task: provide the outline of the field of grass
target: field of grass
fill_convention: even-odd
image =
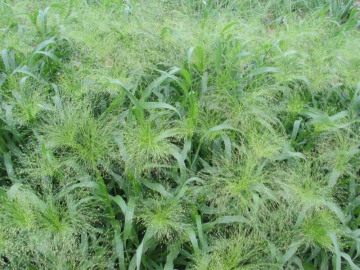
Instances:
[[[188,270],[316,270],[360,270],[360,27],[359,2],[354,0],[38,0],[0,0],[0,269],[59,270],[109,269]]]

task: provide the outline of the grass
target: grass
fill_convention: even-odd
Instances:
[[[150,269],[226,270],[233,269],[360,269],[360,196],[360,134],[360,83],[358,73],[360,66],[360,21],[358,0],[313,0],[309,1],[275,0],[181,0],[123,0],[60,0],[56,1],[0,0],[0,269]]]

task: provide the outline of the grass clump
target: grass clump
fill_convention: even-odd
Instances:
[[[272,269],[359,269],[360,261],[359,217],[360,90],[358,72],[360,66],[359,3],[354,0],[313,0],[309,1],[275,0],[162,0],[126,0],[122,1],[56,0],[32,2],[28,0],[0,0],[0,269],[107,269],[132,270],[183,269],[187,270]]]
[[[112,148],[115,124],[112,119],[104,117],[95,117],[90,108],[85,108],[81,106],[69,103],[64,105],[57,111],[48,113],[44,118],[43,123],[39,128],[39,134],[42,135],[42,140],[45,144],[48,150],[54,152],[54,154],[61,162],[78,164],[82,168],[88,171],[95,171],[100,166],[106,167],[111,159],[113,148]]]
[[[308,241],[314,245],[320,246],[329,250],[333,250],[333,244],[329,234],[338,231],[339,226],[338,222],[331,212],[326,212],[322,211],[320,212],[316,212],[310,217],[305,220],[303,226],[303,230],[305,237]]]
[[[146,169],[146,165],[156,164],[163,165],[169,164],[171,161],[173,153],[176,151],[177,147],[174,143],[178,134],[172,123],[167,121],[166,117],[155,115],[150,116],[146,119],[141,119],[131,124],[126,126],[123,134],[124,142],[129,159],[130,164],[140,171]]]
[[[195,260],[194,267],[190,269],[196,270],[211,269],[268,269],[275,266],[267,262],[267,255],[264,248],[264,242],[255,234],[244,230],[240,230],[234,234],[236,235],[231,235],[231,238],[219,237],[213,244],[211,254],[200,254]]]
[[[186,209],[182,206],[180,202],[174,199],[173,200],[159,199],[146,199],[140,207],[138,217],[140,221],[148,230],[152,232],[159,241],[170,241],[183,236],[186,230],[190,226],[186,222]]]

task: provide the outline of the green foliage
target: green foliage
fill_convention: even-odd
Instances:
[[[181,202],[175,199],[147,199],[143,200],[139,206],[139,212],[138,217],[140,221],[148,230],[153,232],[155,237],[160,241],[172,240],[175,238],[182,237],[189,225],[185,223],[186,219],[185,214],[186,214],[185,209],[181,206]]]
[[[304,234],[306,239],[312,243],[328,249],[333,250],[330,234],[337,231],[339,227],[339,225],[336,220],[331,213],[325,212],[316,212],[314,215],[305,220],[304,219],[303,228]]]
[[[358,1],[318,0],[305,1],[281,0],[180,0],[128,0],[120,1],[75,0],[27,1],[0,0],[0,269],[150,269],[224,270],[235,269],[359,269],[360,261],[360,161],[360,86],[358,74],[360,67]]]
[[[229,239],[224,237],[220,237],[215,240],[211,248],[212,250],[210,254],[200,254],[196,259],[192,269],[196,270],[211,269],[219,269],[223,270],[228,269],[270,269],[276,266],[266,261],[268,260],[264,241],[259,236],[254,233],[249,232],[241,228],[237,233],[235,230],[234,235],[231,235]]]
[[[47,149],[53,152],[56,157],[66,163],[75,163],[80,165],[87,170],[96,170],[97,166],[107,166],[108,157],[112,154],[111,146],[113,142],[112,140],[115,124],[111,119],[101,116],[95,117],[89,108],[80,105],[82,103],[76,104],[59,104],[60,108],[56,105],[54,110],[46,114],[43,118],[43,124],[39,126],[39,135],[43,137],[41,139],[45,144]]]

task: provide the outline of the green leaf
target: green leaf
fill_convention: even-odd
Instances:
[[[116,195],[115,197],[111,197],[114,202],[118,205],[124,214],[125,216],[127,208],[127,207],[126,203],[120,195]]]
[[[53,60],[55,63],[59,63],[60,61],[60,60],[57,56],[50,52],[44,51],[38,51],[34,52],[34,55],[39,54],[45,55],[46,56]]]
[[[7,77],[5,73],[0,73],[0,88],[2,86],[5,81]]]
[[[104,114],[108,113],[112,111],[118,107],[123,101],[124,98],[126,94],[125,90],[124,93],[119,94],[110,104],[108,107],[104,112]]]
[[[1,53],[5,69],[5,72],[9,74],[16,68],[15,54],[13,50],[10,50],[4,49]]]
[[[359,267],[354,263],[349,255],[343,252],[340,252],[341,257],[343,257],[349,264],[352,270],[360,270],[360,267]]]
[[[192,59],[193,57],[193,53],[196,52],[199,62],[200,63],[194,63],[199,69],[200,73],[202,74],[204,71],[204,52],[202,47],[200,46],[194,46],[196,47],[191,47],[188,52],[188,63],[191,67],[192,62],[193,63]],[[191,70],[191,68],[188,69]]]
[[[181,117],[180,113],[176,108],[169,104],[162,102],[143,102],[142,105],[143,108],[148,110],[153,109],[168,109],[173,111],[176,112],[179,117]]]
[[[166,198],[170,198],[174,196],[169,192],[166,190],[164,186],[158,183],[153,183],[144,179],[141,180],[141,181],[144,185],[150,189],[159,193],[165,197]]]
[[[279,69],[278,69],[274,67],[264,67],[256,69],[255,70],[251,72],[248,76],[251,77],[257,76],[262,74],[271,73],[275,73],[279,72]]]
[[[334,168],[330,175],[328,183],[330,187],[334,187],[336,185],[337,181],[341,175],[341,172],[335,169]]]
[[[343,224],[346,224],[346,219],[344,214],[339,206],[334,203],[326,201],[326,202],[323,203],[328,207],[329,211],[330,210],[336,215]]]
[[[110,78],[111,77],[100,76],[103,78],[107,79],[109,82],[117,85],[126,93],[130,100],[135,106],[138,110],[142,110],[142,104],[129,90],[122,82],[116,79]]]
[[[287,251],[281,258],[281,262],[284,264],[290,260],[296,252],[301,245],[303,243],[299,241],[300,242],[297,242],[293,243]]]
[[[17,68],[13,71],[12,75],[17,73],[21,73],[29,76],[37,80],[37,76],[26,66],[21,66]]]
[[[299,133],[300,126],[301,124],[301,120],[296,120],[294,123],[292,132],[291,136],[291,140],[294,141],[295,141],[296,138]]]
[[[208,250],[208,245],[207,240],[204,234],[203,229],[203,225],[201,219],[202,218],[198,215],[196,215],[195,220],[196,218],[196,222],[198,233],[198,235],[203,252],[204,250]]]
[[[136,202],[134,198],[130,198],[128,202],[125,214],[125,221],[123,237],[124,241],[124,245],[126,246],[126,241],[130,238],[132,226],[133,219],[135,206],[136,206],[135,202]]]
[[[241,24],[239,23],[241,22],[238,21],[230,23],[223,28],[221,32],[221,34],[223,34],[229,29],[234,26],[238,24]]]
[[[221,72],[221,67],[222,51],[222,45],[221,41],[218,41],[217,48],[216,56],[215,61],[215,70],[217,74],[220,74]]]
[[[178,191],[176,193],[176,199],[180,199],[185,193],[189,188],[187,185],[192,182],[198,182],[202,184],[206,184],[204,183],[206,182],[198,177],[192,177],[185,181],[181,187],[177,189]]]
[[[179,152],[174,149],[172,150],[171,151],[171,155],[176,159],[180,170],[180,174],[183,181],[185,181],[186,177],[186,168],[185,161],[183,157]]]
[[[193,247],[195,253],[201,252],[200,251],[199,246],[195,231],[193,229],[189,229],[188,234],[190,241]]]
[[[179,79],[172,75],[174,74],[181,70],[180,68],[174,67],[169,72],[165,72],[158,78],[146,87],[145,91],[142,93],[142,97],[141,100],[143,101],[147,99],[155,89],[157,89],[163,82],[169,78],[170,78],[175,81],[176,81]]]
[[[35,52],[40,51],[44,49],[50,45],[51,44],[55,44],[56,42],[54,38],[49,38],[51,39],[48,39],[44,41],[37,45],[36,49],[35,47]]]
[[[304,265],[304,270],[316,270],[315,266],[313,264],[305,262]]]
[[[220,216],[222,217],[218,217],[215,221],[203,224],[203,230],[206,231],[210,230],[214,227],[213,226],[220,224],[224,224],[241,223],[249,223],[249,222],[245,217],[241,216]]]
[[[20,183],[16,183],[14,184],[10,187],[6,193],[7,193],[7,197],[11,200],[13,200],[20,189],[20,188],[24,185]]]
[[[146,252],[151,241],[154,234],[154,233],[148,230],[147,230],[140,245],[139,246],[136,250],[136,253],[131,260],[128,270],[136,270],[134,269],[140,270],[142,257],[145,252]]]
[[[115,231],[114,240],[115,253],[116,253],[118,260],[120,270],[126,270],[124,250],[124,245],[118,231]]]
[[[208,73],[206,72],[205,71],[201,77],[202,78],[201,85],[201,95],[204,95],[208,90]]]
[[[169,254],[167,256],[166,263],[164,267],[164,270],[173,270],[174,268],[174,261],[180,252],[180,247],[176,246],[174,248],[174,246],[169,248],[170,250]]]
[[[207,130],[205,134],[202,138],[204,138],[212,133],[224,130],[232,130],[240,132],[241,131],[235,128],[229,124],[225,123],[218,125],[211,128]]]
[[[335,270],[341,270],[341,257],[340,248],[338,243],[336,234],[334,233],[329,233],[329,235],[333,244],[334,248],[335,258],[335,267],[334,265]]]
[[[191,85],[192,85],[191,75],[190,74],[186,69],[182,69],[181,71],[183,76],[188,84]]]
[[[11,157],[11,153],[7,152],[3,154],[5,167],[8,175],[9,179],[13,181],[13,182],[16,181],[16,178],[13,167],[13,163]]]
[[[64,187],[57,195],[58,198],[62,198],[62,197],[67,195],[68,194],[72,191],[78,188],[89,188],[96,189],[99,187],[98,183],[97,183],[93,181],[85,181],[87,182],[82,182],[75,184],[74,184],[70,186]]]

